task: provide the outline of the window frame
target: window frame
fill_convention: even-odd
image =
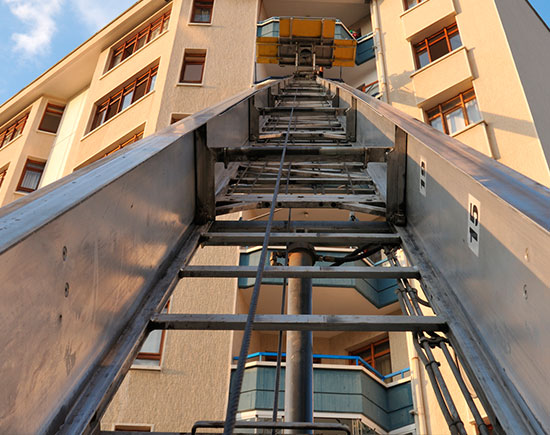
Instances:
[[[444,39],[446,43],[448,51],[445,55],[453,51],[454,50],[449,39],[457,33],[460,38],[460,33],[456,22],[447,26],[435,33],[424,38],[419,42],[413,44],[413,49],[415,61],[417,69],[421,69],[429,65],[436,60],[444,56],[441,56],[436,59],[432,59],[432,54],[430,51],[430,46],[432,46]],[[420,60],[420,53],[426,51],[429,62],[425,65],[421,65]],[[463,46],[461,38],[461,47]]]
[[[389,335],[386,335],[384,338],[378,339],[367,344],[359,348],[349,352],[350,356],[359,356],[359,354],[369,350],[371,354],[369,358],[362,358],[370,365],[375,369],[378,370],[376,367],[376,359],[383,356],[387,355],[391,355],[391,348],[389,340]],[[388,342],[388,349],[378,353],[374,352],[375,347]],[[390,374],[391,372],[391,356],[390,358]],[[352,360],[351,364],[355,364]]]
[[[8,165],[1,169],[0,170],[0,190],[5,180],[7,173],[7,172],[9,168],[9,163]]]
[[[461,108],[464,117],[465,127],[475,124],[482,121],[475,121],[475,123],[471,123],[467,112],[466,103],[475,100],[477,105],[477,96],[473,87],[472,87],[445,101],[437,105],[426,111],[427,124],[431,125],[432,120],[439,118],[441,119],[444,131],[443,132],[448,135],[455,134],[463,130],[459,130],[453,133],[449,133],[449,128],[446,119],[446,115],[457,110],[459,108]],[[460,99],[460,103],[453,106],[444,111],[442,107],[458,98]],[[470,92],[474,95],[465,99],[464,95]],[[437,114],[430,116],[430,112],[434,112],[438,108]],[[481,113],[479,110],[479,106],[477,106],[481,119],[482,120]]]
[[[14,121],[9,123],[4,129],[0,130],[0,149],[4,146],[12,142],[19,137],[23,135],[24,129],[26,125],[30,112],[29,112],[19,117]],[[15,135],[18,130],[19,134]],[[10,139],[6,140],[7,136]]]
[[[119,86],[107,97],[105,97],[95,104],[92,114],[89,133],[95,130],[117,115],[130,107],[136,102],[147,95],[152,92],[151,85],[153,78],[157,76],[159,66],[157,63],[144,73],[139,74],[127,84]],[[123,97],[131,92],[133,92],[132,98],[130,104],[123,108],[122,103]],[[137,98],[135,91],[142,83],[146,83],[145,93]],[[115,107],[113,114],[109,116],[111,106]],[[101,116],[101,122],[97,122],[98,116]]]
[[[180,71],[180,75],[178,84],[189,85],[201,85],[204,81],[206,63],[207,55],[207,49],[184,49],[184,56],[182,66]],[[184,81],[185,69],[187,65],[202,65],[201,76],[200,81]],[[200,56],[204,58],[202,62],[194,61],[187,61],[187,59],[192,57],[196,58]],[[203,54],[198,52],[203,52]]]
[[[156,369],[157,367],[153,366],[135,364],[136,359],[137,360],[158,361],[158,366],[160,368],[162,361],[166,338],[166,331],[164,328],[161,332],[161,337],[159,349],[159,352],[140,352],[137,354],[133,364],[132,365],[133,368],[146,369]],[[170,305],[170,299],[166,304],[165,308],[162,311],[162,313],[168,313]],[[142,346],[148,338],[148,336],[143,342]]]
[[[148,45],[148,44],[167,31],[170,22],[171,8],[168,11],[152,20],[145,27],[140,27],[138,31],[132,32],[130,37],[125,38],[124,41],[118,44],[114,45],[109,56],[105,73],[106,73],[122,63],[138,51]],[[160,25],[160,31],[157,35],[152,36],[154,28]],[[139,40],[144,37],[146,42],[140,47],[139,44]],[[127,49],[133,45],[133,47],[129,54],[125,55]],[[115,59],[121,53],[121,57],[119,61],[115,63]]]
[[[66,106],[61,106],[57,104],[51,103],[47,103],[46,107],[44,111],[40,122],[38,128],[39,131],[48,133],[57,134]],[[49,113],[53,113],[60,116],[59,123],[55,132],[42,128],[42,125],[46,116]]]
[[[408,5],[408,1],[410,0],[403,0],[404,11],[407,11],[417,6],[425,0],[412,0],[416,3],[414,5],[410,6]]]
[[[196,25],[211,25],[213,20],[213,16],[214,2],[216,0],[193,0],[191,6],[191,11],[189,19],[189,24]],[[210,13],[210,21],[194,21],[195,16],[195,12],[198,8],[196,3],[201,3],[205,4],[199,9],[209,9]]]
[[[46,163],[46,161],[41,161],[27,158],[26,162],[21,174],[16,190],[17,192],[30,193],[38,190],[44,171]],[[37,187],[34,189],[27,188],[22,186],[22,183],[26,174],[29,164],[33,164],[42,165],[42,171],[40,172],[40,176],[37,183]],[[37,172],[36,168],[33,168],[32,171]]]

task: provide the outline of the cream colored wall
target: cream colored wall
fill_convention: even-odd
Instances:
[[[38,130],[45,109],[48,102],[52,102],[60,104],[61,102],[52,98],[43,97],[38,100],[29,108],[25,109],[22,113],[30,110],[28,118],[22,135],[7,145],[0,149],[0,169],[9,165],[8,170],[0,191],[0,199],[3,205],[7,204],[28,194],[27,193],[15,191],[21,177],[27,159],[32,159],[40,161],[46,161],[49,155],[52,146],[55,139],[55,135],[47,132],[43,132]]]
[[[229,388],[230,364],[232,353],[232,333],[228,331],[167,331],[161,370],[132,369],[127,375],[102,420],[102,428],[109,430],[117,423],[131,423],[154,424],[155,431],[190,431],[193,424],[198,420],[219,420],[224,418],[226,408],[227,394]],[[171,300],[170,313],[198,313],[225,314],[233,312],[236,302],[237,279],[219,279],[213,280],[196,278],[184,280],[180,282]],[[212,265],[216,264],[231,265],[237,264],[239,258],[238,249],[233,247],[211,247],[198,250],[191,263],[197,265]]]
[[[200,25],[189,24],[192,0],[183,0],[179,14],[178,32],[175,39],[166,82],[164,87],[162,104],[158,104],[159,117],[156,129],[168,126],[171,113],[194,113],[221,101],[251,86],[253,79],[254,56],[257,10],[257,0],[219,0],[214,3],[212,24]],[[185,48],[190,49],[206,49],[207,53],[202,86],[178,84]]]
[[[75,133],[75,140],[69,154],[63,175],[67,175],[84,162],[141,125],[146,122],[145,136],[156,131],[155,126],[158,115],[158,108],[162,100],[162,89],[166,79],[170,56],[177,25],[177,11],[179,2],[175,1],[172,7],[172,13],[169,28],[155,39],[114,68],[105,73],[111,54],[113,45],[106,46],[101,53],[95,66],[94,76],[86,97],[82,116],[79,120]],[[95,112],[96,104],[129,80],[158,62],[159,67],[154,90],[94,130],[90,131],[91,120]],[[121,41],[158,16],[168,10],[169,6],[163,8],[136,27],[120,37]]]
[[[77,95],[67,103],[63,115],[55,140],[52,146],[44,172],[40,185],[40,187],[46,186],[62,177],[66,166],[68,157],[72,146],[76,139],[76,129],[80,118],[82,117],[88,90],[86,89]]]
[[[495,5],[493,1],[461,0],[445,1],[445,8],[436,8],[438,0],[426,0],[416,7],[406,12],[403,11],[403,2],[399,0],[387,1],[376,0],[380,10],[381,31],[380,36],[384,48],[389,87],[389,101],[395,107],[423,121],[424,115],[418,104],[422,102],[424,95],[417,95],[411,76],[414,72],[415,66],[411,44],[424,34],[416,30],[428,26],[429,32],[436,31],[425,22],[426,16],[432,16],[440,28],[453,18],[448,9],[454,5],[460,35],[467,54],[479,107],[486,125],[490,148],[488,155],[498,158],[501,162],[545,185],[550,185],[550,176],[546,160],[516,68],[516,62],[522,62],[524,70],[533,71],[540,67],[528,56],[514,61]],[[432,104],[438,104],[445,96],[442,91],[453,85],[449,81],[456,71],[454,62],[437,62],[424,68],[425,70],[439,69],[438,74],[430,77],[431,89],[439,89],[439,94],[430,96]],[[540,28],[525,11],[528,6],[522,2],[506,2],[507,22],[514,20],[515,13],[520,11],[526,22],[531,22],[540,34]],[[461,140],[479,150],[487,149],[484,145],[475,144],[476,135],[464,135]],[[548,99],[534,104],[539,113],[545,113]],[[460,92],[468,85],[461,82],[454,92]],[[542,85],[540,77],[538,88]]]
[[[548,123],[548,113],[550,113],[550,87],[548,81],[548,71],[550,71],[550,30],[535,13],[525,0],[500,0],[494,2],[499,14],[502,25],[507,38],[510,51],[514,57],[514,61],[524,94],[527,99],[531,116],[536,126],[536,132],[542,144],[546,158],[540,162],[528,162],[524,156],[521,163],[528,169],[529,164],[544,165],[543,171],[547,166],[550,159],[550,127]],[[532,148],[537,146],[537,140],[522,141],[517,154],[519,158],[524,148]],[[507,160],[513,161],[516,157],[512,154]]]

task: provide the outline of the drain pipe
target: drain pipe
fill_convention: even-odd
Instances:
[[[379,78],[380,87],[382,94],[382,100],[389,104],[389,100],[387,78],[385,63],[384,51],[382,46],[382,42],[380,24],[380,14],[378,0],[371,0],[371,18],[373,26],[375,44],[377,69]]]
[[[407,333],[407,344],[409,352],[409,357],[411,364],[411,387],[413,394],[413,401],[415,409],[414,412],[414,417],[418,434],[427,434],[428,432],[424,392],[422,372],[421,373],[422,367],[415,349],[412,343],[412,334]]]

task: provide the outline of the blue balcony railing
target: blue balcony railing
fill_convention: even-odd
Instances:
[[[356,366],[362,365],[381,380],[384,381],[397,376],[404,378],[405,373],[409,372],[411,368],[405,368],[387,375],[383,375],[362,358],[358,356],[326,355],[328,354],[314,354],[313,359],[326,359],[337,360],[354,361]],[[248,355],[247,359],[259,358],[259,361],[262,361],[262,357],[277,357],[277,353],[273,352],[257,352]],[[232,360],[238,360],[239,356],[235,356]],[[285,352],[281,356],[286,357]]]

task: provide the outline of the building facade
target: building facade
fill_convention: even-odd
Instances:
[[[548,162],[550,131],[544,116],[550,112],[550,96],[544,72],[550,71],[550,31],[525,0],[296,0],[141,0],[0,107],[0,201],[3,206],[193,114],[244,90],[269,77],[291,74],[292,68],[255,64],[256,23],[274,16],[315,16],[339,18],[359,42],[357,66],[347,69],[335,68],[325,71],[325,77],[338,78],[381,99],[546,186],[550,186]],[[449,431],[408,337],[405,333],[319,333],[314,335],[315,373],[315,418],[320,421],[345,421],[357,433],[445,433]],[[196,420],[220,420],[224,418],[232,366],[240,345],[240,332],[183,332],[152,333],[103,418],[104,430],[188,431]],[[316,281],[314,314],[400,314],[393,282],[357,280]],[[166,310],[175,313],[247,313],[252,280],[216,279],[216,285],[196,278],[177,289]],[[240,419],[271,419],[277,335],[255,332],[248,363],[240,407]],[[201,264],[256,264],[258,249],[202,248],[193,260]],[[281,281],[266,282],[258,313],[276,313],[280,306]],[[342,212],[301,210],[303,220],[320,220]],[[262,219],[262,213],[246,212],[237,217],[247,220]],[[461,414],[470,417],[465,403],[459,403]],[[469,433],[476,434],[474,426],[465,421]]]

